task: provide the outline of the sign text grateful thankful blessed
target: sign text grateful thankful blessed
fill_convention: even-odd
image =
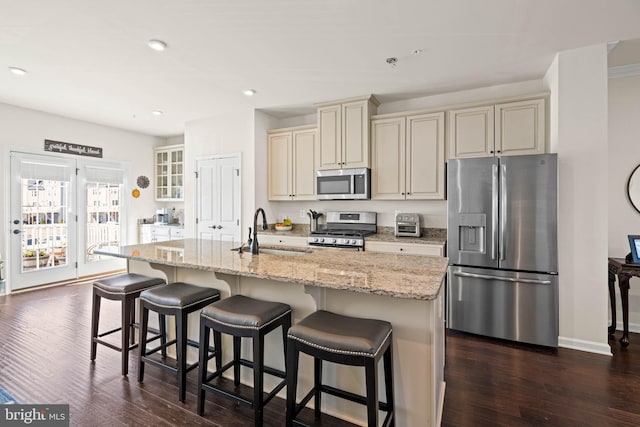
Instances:
[[[64,142],[49,140],[44,140],[44,149],[45,151],[69,154],[102,158],[102,148]]]

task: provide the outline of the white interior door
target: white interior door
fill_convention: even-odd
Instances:
[[[240,199],[241,195],[240,180],[240,156],[236,154],[217,156],[196,160],[197,182],[197,219],[197,237],[201,239],[241,241],[240,228]]]
[[[76,257],[76,239],[77,219],[75,190],[76,184],[76,164],[75,160],[50,156],[16,153],[11,153],[10,217],[11,225],[11,238],[10,288],[16,290],[52,282],[71,279],[77,277]]]

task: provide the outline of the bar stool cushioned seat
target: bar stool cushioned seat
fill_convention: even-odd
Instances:
[[[198,366],[198,362],[187,367],[187,345],[198,347],[198,343],[187,338],[188,315],[220,299],[220,294],[217,289],[178,282],[145,290],[140,294],[141,316],[141,334],[138,364],[138,381],[142,383],[144,376],[144,367],[146,362],[165,369],[178,375],[179,400],[184,403],[186,395],[186,373]],[[160,322],[164,323],[166,315],[174,315],[176,320],[176,338],[167,343],[164,325],[161,325],[162,336],[160,346],[150,350],[146,350],[148,323],[148,316],[149,310],[157,312],[160,316]],[[166,356],[166,348],[176,344],[176,365],[172,366],[161,360],[149,357],[160,350],[162,356]],[[215,356],[215,350],[207,347],[208,358]]]
[[[385,321],[352,317],[319,310],[304,319],[290,328],[288,334],[287,365],[287,407],[286,426],[306,425],[295,417],[314,396],[314,412],[317,420],[321,415],[321,393],[326,393],[352,401],[367,405],[368,426],[378,426],[378,409],[387,412],[383,426],[394,426],[393,370],[392,349],[392,325]],[[366,387],[366,396],[361,396],[322,384],[322,361],[329,361],[334,363],[365,367]],[[302,400],[300,404],[296,404],[297,375],[299,352],[303,352],[314,357],[314,387]],[[378,393],[377,364],[380,358],[384,358],[386,403],[379,402]]]
[[[200,342],[208,345],[210,332],[213,329],[214,345],[217,351],[216,371],[209,376],[207,372],[207,360],[202,345],[200,349],[200,366],[198,400],[198,412],[201,416],[204,411],[205,392],[210,392],[230,399],[238,403],[254,409],[254,425],[260,427],[263,423],[263,408],[286,384],[286,373],[264,365],[264,336],[278,327],[282,327],[284,354],[286,354],[286,335],[291,323],[291,308],[288,304],[260,300],[240,295],[235,295],[210,305],[202,310],[200,317]],[[240,383],[240,365],[253,368],[253,400],[246,399],[237,393],[226,390],[210,382],[220,376],[230,367],[234,367],[234,383],[237,387]],[[233,360],[223,366],[221,362],[221,333],[233,335]],[[253,341],[253,362],[241,358],[241,337],[251,337]],[[264,372],[283,379],[265,398],[263,390],[263,380]]]
[[[144,290],[167,283],[163,279],[132,273],[128,273],[100,279],[93,281],[91,360],[95,360],[98,343],[106,346],[122,353],[121,370],[123,376],[128,374],[128,352],[137,346],[133,330],[135,323],[135,306],[134,302]],[[101,298],[122,301],[121,327],[99,334],[99,326],[100,308]],[[121,342],[121,347],[116,346],[101,339],[102,337],[118,331],[122,331]]]

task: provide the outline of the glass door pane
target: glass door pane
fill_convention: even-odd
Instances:
[[[113,258],[94,254],[94,250],[100,248],[116,247],[120,246],[120,222],[122,185],[106,183],[88,182],[86,186],[86,240],[85,244],[86,254],[86,262],[93,262],[107,258],[111,259]]]
[[[67,266],[68,214],[68,201],[69,181],[43,180],[21,178],[22,194],[22,210],[21,214],[22,222],[22,256],[20,269],[22,273],[37,270],[63,267]]]

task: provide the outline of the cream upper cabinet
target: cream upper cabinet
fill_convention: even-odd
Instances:
[[[372,119],[372,198],[379,200],[417,200],[444,199],[445,162],[444,121],[444,113],[418,114],[389,118]]]
[[[184,189],[183,177],[184,161],[184,145],[175,145],[173,146],[167,146],[154,149],[155,159],[155,199],[158,201],[182,201]]]
[[[449,111],[449,158],[457,158],[480,157],[492,156],[494,152],[494,106],[488,106],[476,107],[453,110]]]
[[[537,154],[546,153],[545,99],[532,100],[499,104],[495,105],[495,152],[504,155]]]
[[[371,114],[375,114],[378,103],[374,96],[361,99],[318,107],[319,168],[320,169],[336,169],[370,167],[370,145],[369,126]]]
[[[459,158],[532,154],[541,154],[546,152],[546,111],[544,98],[531,100],[518,101],[485,106],[453,110],[449,111],[449,158]]]
[[[317,168],[316,127],[304,127],[270,131],[268,135],[268,200],[315,200],[315,172]]]

